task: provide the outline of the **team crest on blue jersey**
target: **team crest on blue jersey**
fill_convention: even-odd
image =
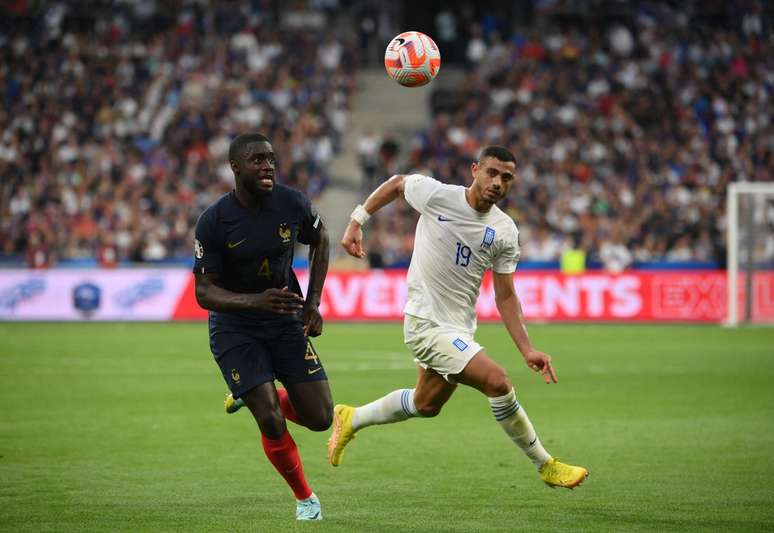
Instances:
[[[290,243],[291,234],[291,230],[286,223],[280,224],[278,232],[280,237],[283,239],[282,242],[284,244]]]
[[[482,248],[489,247],[493,244],[495,236],[495,229],[488,226],[485,228],[485,232],[481,246]]]

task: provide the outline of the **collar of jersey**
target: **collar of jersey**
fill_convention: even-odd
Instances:
[[[462,202],[468,210],[471,215],[478,219],[485,219],[491,216],[494,210],[497,206],[493,204],[491,208],[487,212],[483,213],[477,210],[470,205],[467,200],[465,193],[467,189],[463,187],[462,190]]]

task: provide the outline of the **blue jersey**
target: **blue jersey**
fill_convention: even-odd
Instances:
[[[220,287],[238,293],[259,293],[271,288],[281,288],[287,286],[289,290],[303,296],[297,279],[292,269],[293,256],[296,243],[317,244],[322,223],[306,196],[300,192],[276,183],[271,193],[264,197],[259,207],[246,209],[238,201],[233,191],[223,196],[204,211],[197,222],[195,233],[195,253],[194,272],[199,274],[220,273]],[[228,313],[210,311],[210,321],[225,321],[238,324],[263,323],[268,320],[287,321],[301,321],[301,314],[284,316],[271,313],[248,312]]]

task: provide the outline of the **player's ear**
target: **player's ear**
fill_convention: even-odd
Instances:
[[[471,172],[474,176],[478,168],[478,162],[473,162],[471,165]]]
[[[234,174],[238,174],[238,166],[235,160],[231,159],[233,160],[229,160],[229,162],[231,169],[234,173]]]

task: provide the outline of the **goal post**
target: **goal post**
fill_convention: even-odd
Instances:
[[[736,326],[742,323],[774,323],[774,182],[736,182],[728,186],[726,204],[727,234],[727,313],[726,326]]]

